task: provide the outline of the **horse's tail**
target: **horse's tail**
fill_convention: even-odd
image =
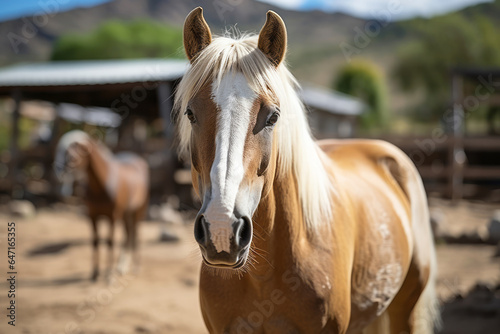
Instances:
[[[439,303],[436,292],[437,266],[437,261],[433,235],[431,227],[430,218],[426,194],[422,180],[416,168],[410,160],[411,159],[405,157],[409,166],[408,178],[406,184],[406,191],[410,201],[411,205],[412,226],[414,249],[414,259],[420,262],[429,263],[429,274],[426,285],[417,302],[412,313],[413,323],[413,333],[418,334],[425,334],[434,333],[434,329],[439,329],[441,326],[441,320],[439,307]]]

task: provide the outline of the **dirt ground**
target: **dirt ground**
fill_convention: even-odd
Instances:
[[[7,325],[6,313],[8,284],[4,275],[0,284],[0,300],[1,310],[0,333],[34,333],[38,334],[87,333],[125,334],[130,333],[206,333],[198,303],[198,282],[200,259],[192,235],[191,225],[167,225],[168,229],[180,237],[180,242],[159,242],[160,231],[166,226],[158,222],[147,222],[142,225],[140,233],[142,265],[138,274],[114,278],[110,286],[104,278],[94,284],[89,281],[91,268],[90,223],[77,211],[58,208],[41,209],[33,219],[14,218],[0,211],[0,242],[2,258],[0,268],[3,276],[7,271],[6,240],[7,222],[15,221],[17,235],[16,258],[17,281],[16,302],[16,327]],[[439,244],[437,249],[439,266],[438,293],[443,302],[445,313],[445,328],[443,333],[498,333],[500,328],[500,307],[486,310],[486,320],[480,312],[471,311],[469,306],[461,307],[467,292],[480,282],[495,286],[500,276],[500,261],[493,257],[495,246],[487,245]],[[485,228],[495,206],[464,202],[458,207],[452,207],[446,201],[432,200],[430,206],[440,214],[442,222],[440,228],[450,229],[458,233],[462,230]],[[105,267],[105,246],[101,244],[101,268]],[[101,235],[106,236],[107,224],[101,224]],[[118,239],[122,240],[120,227]],[[478,328],[473,321],[483,325]],[[499,300],[492,297],[497,304]]]

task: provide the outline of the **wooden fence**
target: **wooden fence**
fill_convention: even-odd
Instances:
[[[455,137],[442,135],[433,137],[391,137],[381,138],[396,145],[409,155],[417,167],[424,181],[425,186],[428,193],[437,193],[443,196],[456,200],[466,197],[488,196],[493,191],[500,191],[500,136],[480,137]]]

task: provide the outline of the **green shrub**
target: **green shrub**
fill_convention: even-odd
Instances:
[[[182,30],[151,21],[145,20],[127,21],[108,21],[91,33],[82,35],[74,34],[63,35],[56,43],[53,50],[51,60],[57,60],[113,59],[150,58],[164,57],[175,58],[182,58],[183,54],[180,49],[182,46]]]
[[[365,129],[371,129],[383,127],[386,123],[387,119],[387,101],[386,84],[382,73],[376,65],[370,62],[363,60],[355,60],[344,66],[339,72],[333,84],[333,89],[359,98],[365,102],[369,109],[362,115],[362,124]]]

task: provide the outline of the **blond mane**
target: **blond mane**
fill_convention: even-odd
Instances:
[[[187,117],[182,117],[183,113],[187,108],[189,102],[205,84],[215,82],[219,83],[224,75],[233,71],[239,71],[245,76],[248,83],[255,92],[280,106],[281,114],[280,119],[275,128],[278,154],[278,174],[283,175],[294,174],[298,183],[298,190],[305,222],[309,232],[319,233],[320,227],[331,222],[333,186],[325,167],[329,160],[315,143],[311,135],[303,105],[295,91],[300,86],[284,64],[275,68],[257,47],[257,35],[244,35],[238,38],[224,37],[217,37],[197,56],[189,69],[177,87],[174,105],[174,114],[178,124],[179,142],[179,153],[186,158],[190,150],[191,125]]]

